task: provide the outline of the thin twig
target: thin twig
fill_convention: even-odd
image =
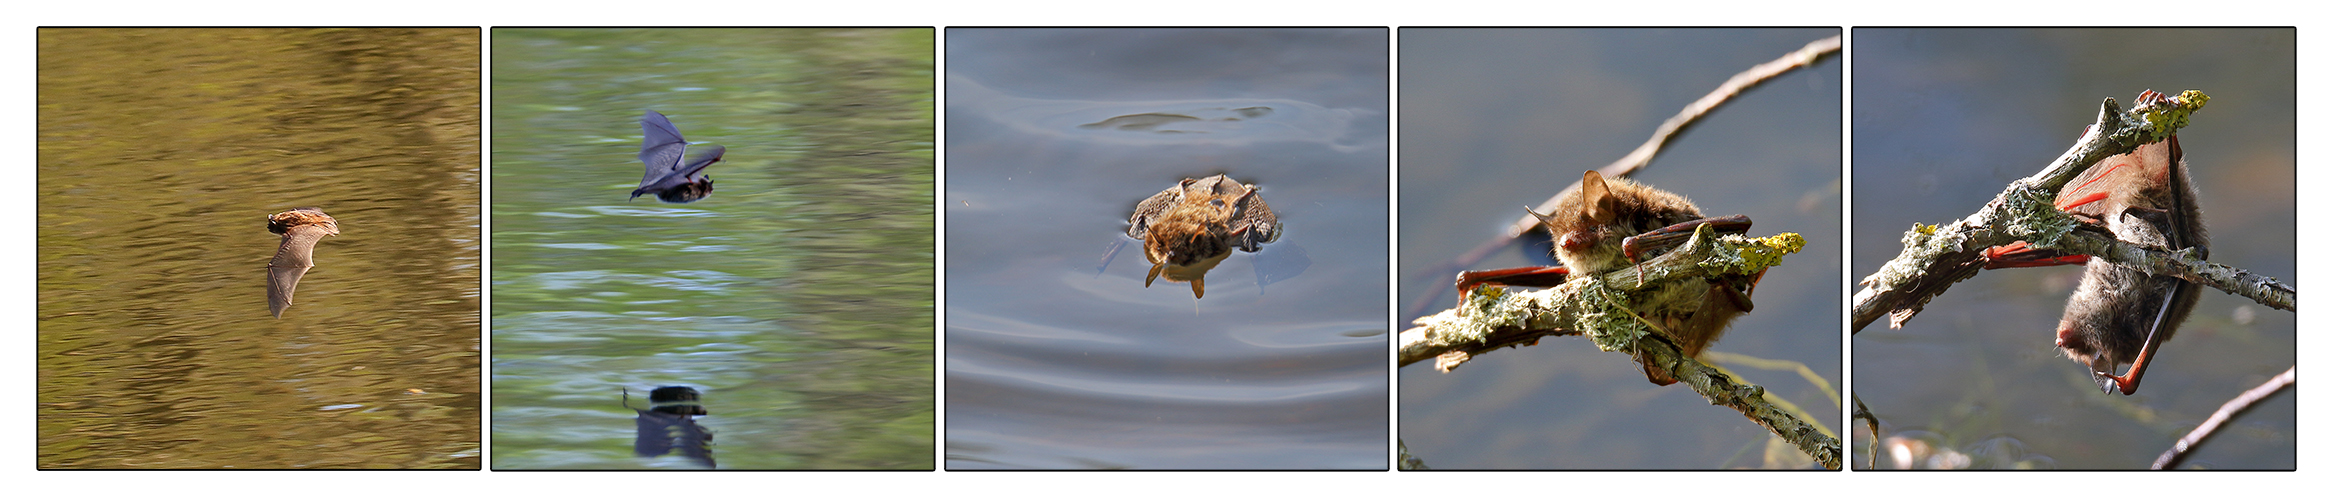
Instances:
[[[1860,399],[1859,396],[1851,396],[1854,404],[1854,410],[1851,418],[1864,420],[1871,437],[1871,443],[1868,448],[1867,455],[1868,462],[1866,470],[1876,470],[1877,452],[1881,438],[1879,432],[1879,425],[1876,417]]]
[[[1711,112],[1740,94],[1793,70],[1812,66],[1841,51],[1841,37],[1833,36],[1811,42],[1801,48],[1774,60],[1754,66],[1733,76],[1662,123],[1646,141],[1623,157],[1596,170],[1603,176],[1609,178],[1625,178],[1648,165],[1666,145]],[[1536,227],[1537,219],[1526,216],[1511,224],[1503,232],[1484,241],[1460,256],[1442,264],[1430,266],[1419,272],[1415,279],[1442,279],[1470,267],[1512,243],[1515,238]],[[1410,316],[1420,315],[1449,290],[1438,288],[1423,296],[1407,310]],[[1553,206],[1563,193],[1580,189],[1579,181],[1574,181],[1537,206]]]
[[[2161,470],[2177,467],[2193,449],[2211,436],[2223,424],[2251,408],[2255,404],[2294,384],[2296,380],[2294,368],[2289,367],[2286,371],[2261,385],[2246,391],[2224,404],[2208,419],[2176,442],[2155,460],[2150,469]]]

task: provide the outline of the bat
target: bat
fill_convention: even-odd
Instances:
[[[646,164],[646,172],[638,188],[630,194],[632,200],[644,194],[654,194],[659,200],[669,203],[688,203],[708,197],[713,188],[713,180],[703,171],[710,165],[721,160],[726,148],[718,145],[702,145],[686,162],[682,161],[685,152],[690,148],[674,125],[662,114],[650,109],[641,120],[644,137],[638,159]]]
[[[1236,250],[1255,252],[1263,245],[1277,240],[1282,232],[1276,216],[1258,194],[1256,186],[1243,184],[1220,174],[1200,179],[1185,178],[1176,185],[1138,203],[1129,219],[1128,236],[1142,241],[1146,257],[1153,264],[1145,279],[1146,288],[1162,275],[1172,282],[1190,282],[1195,298],[1204,298],[1204,274]]]
[[[652,390],[649,397],[651,405],[646,409],[630,407],[628,401],[628,389],[625,393],[624,406],[638,413],[636,421],[635,455],[641,457],[657,457],[677,452],[682,456],[695,460],[707,467],[713,467],[715,463],[710,449],[713,433],[695,421],[695,417],[710,414],[699,402],[700,393],[689,386],[663,386]]]
[[[324,237],[340,235],[335,219],[314,207],[304,207],[270,215],[267,228],[271,233],[283,235],[278,249],[268,266],[268,298],[271,315],[277,318],[292,304],[295,289],[302,277],[313,267],[313,252],[316,244]]]
[[[1584,172],[1581,189],[1564,193],[1547,215],[1529,211],[1553,236],[1555,256],[1564,266],[1540,266],[1460,272],[1456,282],[1462,305],[1473,289],[1485,285],[1553,287],[1575,276],[1590,277],[1625,268],[1664,253],[1689,239],[1698,227],[1705,224],[1722,233],[1745,233],[1752,223],[1744,214],[1707,219],[1687,197],[1625,179],[1606,179],[1594,170]],[[1754,308],[1750,296],[1763,271],[1746,279],[1683,280],[1639,292],[1633,310],[1692,358],[1720,338],[1731,321]],[[1648,380],[1658,385],[1674,384],[1675,377],[1649,360],[1641,360]]]
[[[2065,265],[2085,265],[2084,276],[2067,303],[2056,333],[2055,345],[2069,358],[2087,367],[2102,391],[2130,395],[2136,392],[2149,362],[2190,313],[2200,297],[2200,286],[2176,277],[2153,275],[2144,270],[2085,256],[2033,249],[2022,242],[1986,250],[1987,269]],[[2169,251],[2195,247],[2199,258],[2208,257],[2208,239],[2189,170],[2176,136],[2094,163],[2062,188],[2055,202],[2056,207],[2091,225],[2101,226],[2122,241]],[[2114,374],[2125,363],[2131,367],[2125,375]]]

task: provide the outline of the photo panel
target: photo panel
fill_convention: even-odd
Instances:
[[[43,29],[38,30],[38,251],[38,469],[479,469],[481,465],[481,351],[480,31],[476,28],[364,29]]]
[[[1386,29],[1003,29],[949,28],[947,44],[948,175],[943,202],[947,219],[946,469],[1341,469],[1382,470],[1389,467],[1386,297],[1390,32]]]
[[[777,29],[497,29],[493,29],[493,372],[493,469],[932,470],[936,427],[934,332],[935,34],[931,28]]]
[[[1400,31],[1401,189],[1398,317],[1406,323],[1399,341],[1400,426],[1405,468],[1483,470],[1822,469],[1838,456],[1841,426],[1839,250],[1842,232],[1841,71],[1836,28],[1681,29],[1519,29],[1405,28]],[[1734,235],[1781,255],[1772,267],[1668,278],[1663,255],[1698,255],[1687,238],[1715,245]],[[1765,396],[1718,406],[1713,398],[1754,383]],[[1651,349],[1681,354],[1715,370],[1655,362]],[[1616,173],[1632,152],[1655,155],[1627,176]],[[1473,300],[1461,304],[1454,274],[1469,273]],[[1752,74],[1766,75],[1732,95],[1718,90]],[[1691,109],[1706,110],[1695,121],[1663,124]],[[1744,414],[1755,411],[1782,425],[1776,432]],[[1681,123],[1683,133],[1647,142]]]
[[[1862,281],[1903,252],[1907,229],[1968,218],[2021,178],[2035,175],[2078,144],[2108,98],[2126,110],[2149,104],[2145,90],[2173,96],[2193,89],[2208,97],[2171,140],[2135,146],[2158,156],[2119,156],[2095,163],[2051,197],[2059,209],[2125,240],[2160,249],[2199,248],[2198,257],[2288,283],[2296,278],[2296,41],[2294,29],[1855,29],[1854,232],[1849,279]],[[1989,269],[1950,286],[1897,329],[1881,316],[1854,335],[1855,392],[1879,420],[1879,469],[2144,469],[2228,401],[2296,366],[2296,314],[2175,278],[2151,276],[2091,256],[2087,264]],[[2296,465],[2296,402],[2290,389],[2261,401],[2177,464],[2178,468],[2292,470]],[[2152,332],[2160,337],[2140,384],[2107,381],[2093,372],[2127,373]],[[1854,464],[1865,468],[1872,437],[1857,424]],[[2003,252],[1987,258],[1996,263],[2031,262],[2034,252]]]

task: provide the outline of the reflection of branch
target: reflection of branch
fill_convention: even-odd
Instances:
[[[1675,138],[1707,114],[1739,94],[1792,70],[1811,66],[1841,51],[1841,37],[1835,36],[1814,41],[1778,59],[1757,65],[1737,74],[1662,123],[1648,140],[1625,156],[1596,170],[1607,178],[1625,178],[1647,165],[1671,139]],[[1443,279],[1456,272],[1472,266],[1512,242],[1514,238],[1536,227],[1537,219],[1527,216],[1518,219],[1501,234],[1490,238],[1464,254],[1442,265],[1427,267],[1423,279]],[[1443,291],[1437,287],[1434,292],[1428,293],[1409,309],[1410,315],[1419,315],[1439,299]],[[1553,206],[1563,193],[1579,189],[1579,181],[1574,181],[1538,206]]]
[[[1781,256],[1801,249],[1805,240],[1792,232],[1757,240],[1734,235],[1715,237],[1706,225],[1682,246],[1634,268],[1617,270],[1589,279],[1574,278],[1562,286],[1536,291],[1514,293],[1499,287],[1481,287],[1467,303],[1415,321],[1418,327],[1400,333],[1399,357],[1401,366],[1433,358],[1437,369],[1447,371],[1486,351],[1533,342],[1546,335],[1586,335],[1603,350],[1632,352],[1638,360],[1651,360],[1715,404],[1734,408],[1832,470],[1840,468],[1840,441],[1766,399],[1762,387],[1745,384],[1684,355],[1665,338],[1651,333],[1630,308],[1626,295],[1674,281],[1752,274],[1778,263]]]
[[[2208,419],[2178,441],[2152,464],[2151,469],[2161,470],[2177,467],[2187,454],[2209,437],[2222,425],[2258,402],[2294,384],[2296,380],[2294,368],[2288,370],[2257,387],[2246,391],[2223,405]]]
[[[1954,283],[1971,277],[1982,268],[1981,253],[1987,248],[2023,241],[2035,248],[2085,255],[2186,279],[2287,310],[2292,309],[2293,289],[2274,280],[2193,258],[2191,249],[2165,251],[2132,246],[2100,232],[2083,230],[2081,224],[2053,206],[2056,191],[2088,166],[2146,144],[2164,140],[2186,124],[2188,114],[2202,107],[2209,97],[2191,89],[2174,98],[2153,99],[2144,94],[2139,105],[2125,112],[2112,97],[2104,100],[2095,122],[2076,144],[2040,172],[2014,182],[1982,208],[1962,220],[1932,226],[1916,225],[1904,235],[1902,252],[1860,283],[1866,287],[1856,293],[1852,314],[1852,327],[1857,332],[1884,314],[1891,318],[1891,327],[1899,327]]]
[[[1853,396],[1854,410],[1851,418],[1864,420],[1872,440],[1867,452],[1868,464],[1865,470],[1875,470],[1880,436],[1877,419],[1860,399],[1859,396]]]

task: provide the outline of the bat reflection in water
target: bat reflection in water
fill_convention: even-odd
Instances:
[[[638,158],[646,164],[646,172],[638,188],[630,194],[632,200],[644,194],[654,194],[659,200],[670,203],[689,203],[709,196],[714,182],[703,171],[710,165],[721,160],[726,148],[718,145],[701,145],[697,153],[686,161],[682,161],[685,152],[690,148],[674,125],[662,114],[650,109],[641,120],[644,138]]]
[[[1187,179],[1138,203],[1128,221],[1126,235],[1142,242],[1144,253],[1152,265],[1145,279],[1146,287],[1163,275],[1170,282],[1191,282],[1195,299],[1204,297],[1204,275],[1237,250],[1254,253],[1281,237],[1281,225],[1254,185],[1241,184],[1221,174],[1199,179]],[[1298,274],[1311,263],[1300,249],[1293,249],[1270,260],[1257,259],[1259,286]],[[1122,240],[1113,245],[1103,259],[1102,270],[1126,242]]]
[[[2066,356],[2089,368],[2094,382],[2106,393],[2135,394],[2148,363],[2194,308],[2200,296],[2199,285],[2176,277],[2152,275],[2145,270],[2097,259],[2028,248],[2024,242],[1988,249],[1987,269],[2060,265],[2086,265],[2082,280],[2067,302],[2054,342]],[[2056,207],[2095,227],[2101,225],[2118,240],[2167,251],[2195,248],[2197,258],[2208,258],[2208,241],[2195,190],[2176,135],[2096,163],[2066,184],[2055,200]],[[2140,105],[2161,101],[2162,95],[2149,91],[2141,94]],[[2131,365],[2126,375],[2113,374],[2123,363]]]
[[[1485,285],[1553,287],[1574,276],[1590,277],[1629,267],[1663,253],[1688,240],[1699,226],[1706,224],[1719,233],[1746,233],[1752,222],[1744,215],[1708,218],[1686,197],[1624,179],[1606,179],[1593,170],[1584,173],[1580,189],[1563,193],[1549,214],[1533,213],[1554,238],[1556,258],[1565,265],[1459,272],[1457,286],[1462,306],[1474,288]],[[1687,357],[1695,356],[1722,336],[1731,321],[1754,308],[1750,297],[1759,275],[1708,280],[1682,280],[1636,292],[1633,311],[1676,344]],[[1649,360],[1640,360],[1649,381],[1662,386],[1676,382],[1673,376]]]
[[[699,402],[699,393],[694,388],[683,386],[664,386],[652,390],[649,397],[650,405],[647,409],[633,408],[628,401],[628,388],[625,392],[624,406],[638,412],[635,446],[635,454],[640,457],[657,457],[676,453],[710,468],[715,465],[711,449],[712,431],[698,424],[694,417],[709,414]]]
[[[268,266],[268,298],[271,315],[277,318],[291,305],[296,287],[304,275],[313,267],[313,253],[315,245],[325,236],[339,235],[336,220],[315,207],[304,207],[268,216],[268,231],[282,236],[278,249]]]

